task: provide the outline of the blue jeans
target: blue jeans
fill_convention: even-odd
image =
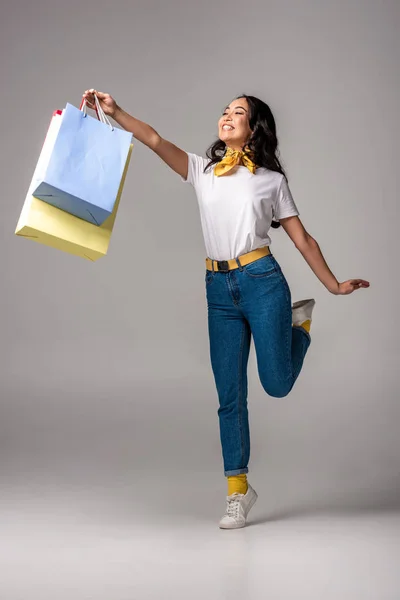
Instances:
[[[250,441],[247,399],[248,388],[247,369],[251,338],[253,336],[260,381],[267,394],[274,397],[284,397],[290,392],[301,370],[305,356],[311,341],[310,336],[302,327],[292,327],[291,293],[285,277],[276,259],[270,254],[242,267],[237,259],[239,268],[227,272],[206,270],[205,278],[211,363],[219,401],[218,414],[225,476],[247,473],[250,454]]]

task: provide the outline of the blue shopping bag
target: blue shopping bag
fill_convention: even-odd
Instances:
[[[46,135],[46,152],[42,152],[36,171],[32,195],[64,211],[96,225],[101,225],[112,214],[132,141],[132,133],[114,127],[108,122],[101,121],[92,117],[68,103],[59,120]]]

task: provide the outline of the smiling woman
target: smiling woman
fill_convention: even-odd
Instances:
[[[260,381],[266,393],[274,397],[283,397],[290,393],[300,373],[311,341],[310,328],[315,299],[305,299],[292,304],[290,288],[278,262],[271,252],[269,231],[274,219],[282,226],[318,278],[331,293],[344,295],[369,286],[366,280],[354,279],[339,283],[327,265],[317,242],[304,228],[279,159],[275,120],[268,105],[253,96],[242,95],[229,103],[218,122],[218,138],[208,149],[206,158],[185,151],[163,138],[149,125],[133,117],[121,109],[109,94],[88,90],[83,96],[93,107],[96,94],[104,111],[151,149],[185,181],[193,186],[198,200],[205,246],[207,251],[205,279],[211,364],[219,401],[218,413],[224,472],[228,480],[226,511],[219,523],[220,528],[232,529],[244,526],[249,511],[258,497],[247,479],[250,454],[250,440],[247,399],[247,367],[251,340],[253,336]]]
[[[241,151],[246,144],[252,133],[249,122],[249,105],[247,99],[242,97],[235,100],[227,107],[225,109],[219,121],[219,139],[232,149]]]
[[[227,148],[243,153],[234,157],[237,164],[242,164],[247,156],[251,156],[256,165],[282,174],[288,183],[288,178],[280,162],[278,155],[278,143],[275,119],[269,106],[261,100],[253,96],[242,94],[232,101],[230,105],[225,108],[218,124],[218,139],[211,145],[206,154],[210,160],[205,168],[207,169],[221,161],[226,154]],[[280,222],[272,218],[271,224],[272,228],[280,228]]]

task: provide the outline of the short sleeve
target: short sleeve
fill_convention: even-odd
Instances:
[[[300,214],[298,209],[294,201],[289,187],[285,176],[282,177],[276,196],[273,208],[274,216],[275,219],[280,220],[280,219],[292,216],[296,216]]]
[[[188,152],[188,174],[187,179],[181,178],[182,182],[189,183],[195,187],[196,187],[204,173],[205,163],[206,165],[206,160],[200,156]]]

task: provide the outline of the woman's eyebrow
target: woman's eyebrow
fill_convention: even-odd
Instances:
[[[237,109],[239,108],[245,110],[247,113],[247,109],[241,106],[234,107]],[[230,108],[228,105],[224,110],[226,110]]]

